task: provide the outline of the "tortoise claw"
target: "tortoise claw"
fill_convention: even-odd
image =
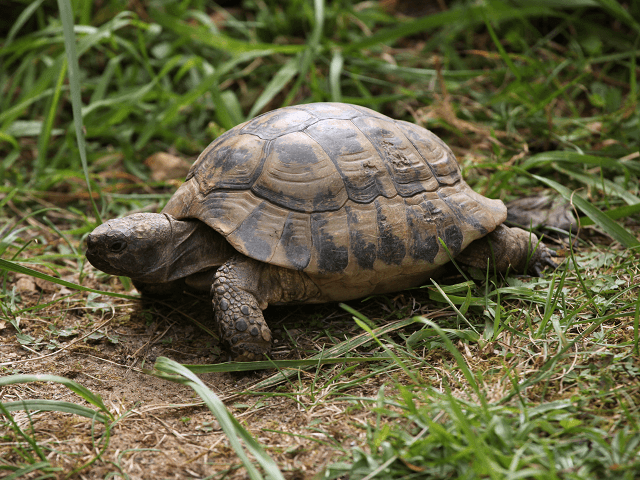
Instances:
[[[550,267],[554,269],[558,268],[559,265],[553,261],[551,257],[560,257],[555,251],[551,250],[543,244],[539,243],[531,258],[529,267],[537,277],[541,277],[545,267]]]

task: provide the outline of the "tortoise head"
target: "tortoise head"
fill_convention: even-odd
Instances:
[[[171,258],[170,249],[173,237],[171,218],[166,214],[138,213],[123,218],[111,220],[97,227],[87,238],[87,246],[86,257],[93,266],[108,274],[125,276],[146,281],[162,282],[170,266]]]

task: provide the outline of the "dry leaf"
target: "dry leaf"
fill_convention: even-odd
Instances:
[[[36,284],[33,278],[25,275],[18,275],[15,284],[16,290],[19,292],[33,292],[37,291]]]
[[[184,179],[186,176],[191,166],[189,162],[180,157],[164,152],[157,152],[146,159],[144,163],[151,169],[151,179],[155,181],[162,181],[174,179]]]

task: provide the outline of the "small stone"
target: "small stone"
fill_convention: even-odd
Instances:
[[[260,333],[257,327],[254,326],[250,331],[251,336],[258,337]]]
[[[248,326],[244,319],[239,319],[235,324],[236,331],[237,330],[242,332],[246,330]]]
[[[229,308],[229,304],[227,300],[223,299],[220,302],[220,309],[224,311],[225,311]]]
[[[245,315],[249,315],[249,309],[247,305],[242,305],[240,311]]]

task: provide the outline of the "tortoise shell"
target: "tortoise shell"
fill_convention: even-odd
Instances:
[[[449,255],[441,245],[440,237],[453,257],[474,240],[487,234],[506,219],[506,209],[500,200],[490,200],[474,192],[462,178],[458,164],[451,150],[433,133],[414,124],[395,120],[364,107],[339,103],[317,103],[283,108],[261,115],[226,132],[208,146],[193,165],[185,181],[162,211],[180,219],[197,218],[217,231],[239,252],[260,261],[316,275],[347,275],[369,270],[378,272],[406,270],[428,272],[449,261]]]

